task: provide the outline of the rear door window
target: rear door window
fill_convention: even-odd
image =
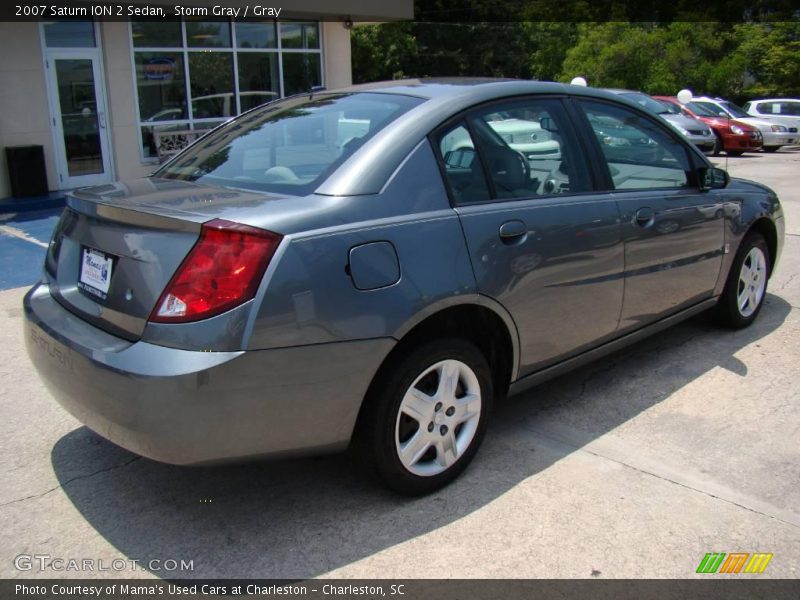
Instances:
[[[486,180],[482,163],[476,152],[475,145],[471,134],[467,128],[465,122],[461,121],[445,129],[438,137],[438,150],[444,164],[445,176],[454,201],[459,204],[485,201],[490,199],[489,189]]]
[[[471,116],[470,121],[480,152],[488,171],[493,197],[498,199],[535,197],[589,191],[591,184],[571,123],[560,101],[555,99],[532,98],[498,103],[476,111]]]

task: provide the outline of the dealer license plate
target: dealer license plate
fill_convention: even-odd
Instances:
[[[105,300],[108,294],[114,261],[114,257],[90,248],[82,247],[79,283],[79,288],[90,294]]]

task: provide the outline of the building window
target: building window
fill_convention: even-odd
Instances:
[[[46,46],[49,48],[83,48],[96,47],[95,30],[93,21],[70,20],[44,22],[43,27]]]
[[[319,22],[198,21],[188,19],[180,22],[148,21],[131,21],[131,32],[143,159],[157,157],[155,132],[209,129],[234,116],[277,98],[304,92],[322,83],[322,60]]]

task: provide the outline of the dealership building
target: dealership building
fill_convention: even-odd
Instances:
[[[25,179],[36,173],[38,147],[42,147],[48,190],[56,191],[146,176],[176,147],[187,143],[200,133],[244,111],[274,99],[307,91],[318,85],[333,89],[351,84],[350,32],[353,21],[381,21],[413,18],[413,0],[397,0],[390,3],[373,0],[293,0],[283,5],[278,20],[213,18],[211,6],[221,3],[208,2],[209,16],[122,21],[44,20],[37,22],[0,22],[0,75],[5,83],[0,90],[0,147],[4,148],[0,169],[0,198],[8,198],[29,184]],[[168,16],[173,13],[170,4],[162,3]]]

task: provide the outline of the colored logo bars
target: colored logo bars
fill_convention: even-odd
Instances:
[[[741,572],[759,574],[764,572],[767,566],[773,557],[773,553],[706,553],[696,570],[697,573],[708,574],[718,573],[737,574]]]

